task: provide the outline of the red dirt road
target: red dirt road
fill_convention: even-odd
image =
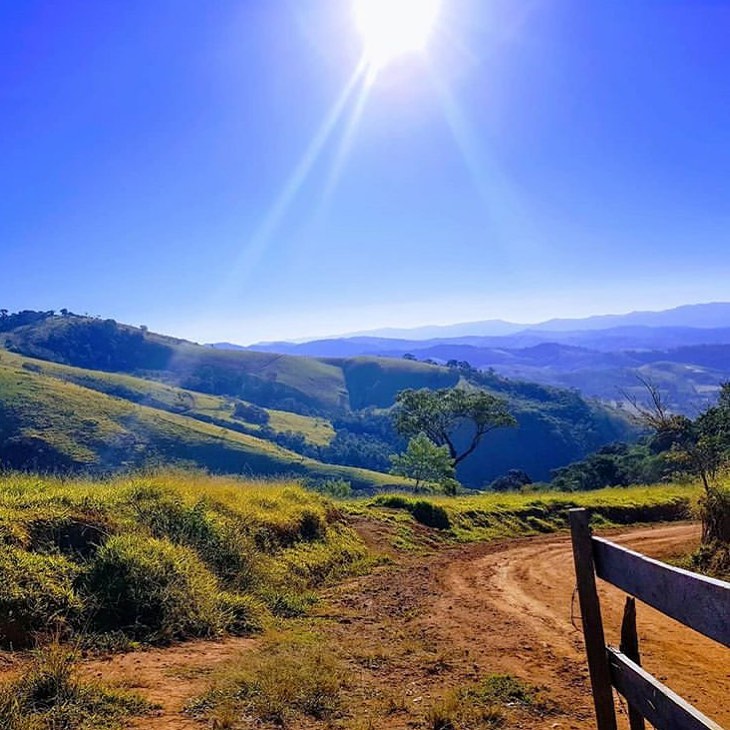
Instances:
[[[440,577],[439,589],[424,621],[438,640],[473,649],[495,671],[507,671],[548,687],[553,698],[569,716],[560,719],[560,728],[593,728],[581,634],[570,622],[574,581],[571,550],[567,536],[556,536],[504,545],[481,556],[467,553],[448,564]],[[644,667],[720,724],[730,727],[730,651],[637,602],[638,625]],[[666,558],[684,553],[699,540],[698,526],[685,524],[633,530],[610,538],[653,557]],[[625,594],[599,581],[607,640],[617,646]],[[580,622],[576,598],[574,606],[576,627]],[[555,720],[544,725],[553,728]],[[618,708],[625,724],[625,714]]]
[[[328,725],[309,720],[291,724],[291,728],[337,727],[352,730],[427,728],[428,709],[444,695],[495,673],[510,673],[544,688],[550,712],[507,707],[509,728],[589,730],[595,728],[576,599],[574,624],[570,621],[574,579],[569,537],[563,534],[543,537],[438,549],[424,554],[395,556],[395,563],[329,590],[311,624],[338,655],[348,671],[343,716]],[[182,712],[188,701],[205,690],[211,671],[234,662],[244,662],[258,640],[233,639],[219,642],[192,642],[171,648],[120,655],[84,663],[83,673],[138,690],[162,708],[155,716],[135,720],[132,727],[162,730],[200,730],[206,726]],[[638,624],[644,667],[723,726],[730,728],[730,651],[637,602]],[[610,532],[611,539],[659,559],[688,553],[699,543],[699,526],[692,524],[677,524]],[[625,595],[619,591],[599,583],[608,640],[616,645]],[[354,525],[373,547],[386,547],[389,535],[381,524]],[[617,702],[621,727],[627,727],[625,709]],[[248,719],[239,727],[252,727]]]

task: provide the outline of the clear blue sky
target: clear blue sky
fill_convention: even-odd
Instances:
[[[0,2],[0,307],[85,311],[204,341],[293,338],[371,328],[501,318],[523,321],[730,299],[730,2],[690,0],[446,0],[425,58],[409,58],[382,70],[363,96],[359,80],[337,110],[337,104],[363,52],[349,0],[65,0],[61,2]]]

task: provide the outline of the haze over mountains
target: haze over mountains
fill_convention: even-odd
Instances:
[[[459,385],[486,390],[506,400],[520,427],[494,431],[458,469],[462,484],[479,488],[511,469],[525,469],[534,480],[549,480],[553,470],[580,459],[610,442],[635,439],[637,430],[621,411],[586,401],[577,393],[504,378],[457,365],[446,367],[399,358],[354,357],[313,358],[255,352],[218,350],[107,320],[62,313],[25,311],[13,315],[0,308],[0,464],[20,469],[105,471],[159,464],[181,463],[223,473],[292,474],[316,479],[341,478],[367,490],[392,483],[390,457],[406,446],[394,430],[389,412],[399,391],[408,388],[442,389]],[[456,439],[469,439],[466,431]]]
[[[650,378],[663,388],[672,407],[690,414],[712,399],[720,383],[730,378],[730,303],[709,303],[684,306],[664,311],[595,316],[583,319],[555,319],[532,325],[524,325],[496,320],[402,330],[383,330],[298,343],[280,342],[256,344],[242,349],[314,357],[355,357],[365,355],[400,357],[407,355],[441,364],[452,360],[465,361],[480,369],[493,369],[502,375],[581,390],[583,394],[614,403],[621,402],[624,391],[639,391],[637,374]],[[234,345],[220,343],[214,347],[240,349]]]

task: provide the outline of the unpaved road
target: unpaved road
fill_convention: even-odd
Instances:
[[[492,673],[509,673],[545,688],[549,712],[510,710],[508,727],[588,730],[594,728],[591,700],[577,615],[570,621],[574,579],[569,539],[565,534],[436,550],[428,553],[397,558],[395,564],[332,589],[326,595],[313,622],[349,669],[345,703],[348,713],[333,725],[356,730],[426,728],[427,708],[450,691],[471,684]],[[182,713],[186,701],[205,689],[208,672],[229,661],[243,661],[258,642],[238,639],[219,642],[191,642],[171,649],[139,652],[85,664],[85,673],[138,689],[163,707],[157,716],[136,721],[133,727],[166,730],[192,730],[203,726]],[[642,605],[637,603],[639,632],[644,666],[719,723],[730,729],[730,651]],[[609,533],[611,539],[657,558],[667,558],[692,551],[699,541],[699,527],[693,524],[674,524]],[[600,585],[608,641],[616,644],[625,595],[615,589]],[[388,538],[381,526],[356,525],[369,543],[385,545]],[[625,711],[617,702],[622,727],[626,727]],[[292,728],[325,727],[309,721]]]
[[[363,673],[363,696],[387,696],[388,688],[402,687],[404,711],[384,716],[374,700],[362,701],[360,712],[372,718],[373,726],[392,729],[418,726],[418,705],[428,704],[445,692],[493,673],[509,673],[546,688],[546,696],[554,705],[554,713],[511,717],[509,727],[590,729],[595,728],[576,599],[572,621],[574,575],[569,537],[555,536],[467,546],[434,554],[427,560],[413,560],[394,572],[363,578],[357,590],[347,586],[336,601],[352,621],[333,638],[366,654],[384,645],[395,658],[374,671],[367,667]],[[730,651],[641,604],[637,604],[639,632],[645,667],[723,726],[730,727]],[[609,533],[612,539],[661,560],[693,551],[699,541],[699,526],[692,524],[677,524]],[[625,594],[605,584],[599,587],[608,641],[617,645]],[[620,724],[627,727],[625,709],[617,703]]]
[[[574,578],[569,540],[562,536],[526,541],[478,556],[464,555],[445,568],[427,623],[439,640],[465,646],[484,644],[479,653],[486,659],[496,654],[493,666],[547,686],[557,703],[574,716],[561,720],[560,727],[593,728],[581,635],[571,620],[572,609],[576,627],[580,622],[577,599],[573,602]],[[640,603],[636,604],[643,664],[648,670],[723,726],[730,727],[730,651]],[[699,541],[699,531],[696,525],[674,525],[636,530],[611,536],[612,540],[659,559],[677,556]],[[617,646],[625,593],[598,581],[607,640]]]

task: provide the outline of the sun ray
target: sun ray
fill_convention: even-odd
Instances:
[[[249,276],[265,252],[274,234],[282,222],[289,208],[304,184],[343,115],[352,96],[367,70],[365,63],[360,63],[348,81],[342,92],[331,108],[317,132],[262,221],[233,264],[224,285],[219,288],[216,298],[224,300],[235,293]]]
[[[339,141],[326,181],[322,198],[322,209],[326,210],[329,206],[340,179],[342,171],[351,151],[356,134],[367,100],[372,84],[372,75],[369,71],[364,77],[358,95],[355,100],[344,130]]]
[[[497,238],[497,243],[502,243],[505,255],[524,254],[539,247],[540,234],[531,222],[529,214],[514,186],[503,174],[498,164],[487,151],[485,145],[481,143],[470,122],[447,84],[433,65],[429,64],[430,75],[440,101],[445,118],[477,194],[485,206],[488,218]]]

